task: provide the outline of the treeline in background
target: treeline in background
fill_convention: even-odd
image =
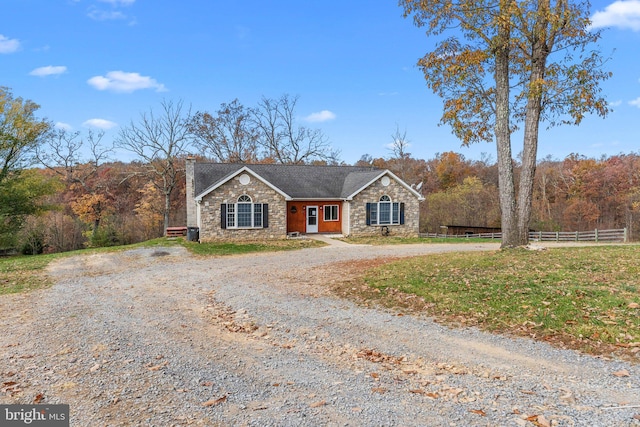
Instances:
[[[237,100],[222,104],[216,112],[193,112],[181,102],[163,101],[159,108],[141,113],[139,118],[122,127],[112,142],[104,142],[104,132],[62,130],[48,121],[36,117],[37,103],[14,96],[9,89],[0,87],[0,252],[18,251],[27,254],[68,251],[82,248],[128,244],[163,236],[166,227],[186,225],[184,162],[189,155],[201,161],[248,163],[310,164],[345,164],[322,132],[297,124],[295,109],[298,98],[285,95],[277,99],[263,98],[256,107],[246,107]],[[637,240],[640,233],[640,154],[630,153],[595,159],[573,154],[561,160],[546,158],[538,162],[532,203],[533,213],[530,228],[537,231],[580,231],[598,229],[627,228],[629,237]],[[478,160],[470,160],[455,152],[438,153],[428,160],[412,158],[406,134],[397,130],[391,136],[389,155],[381,159],[365,154],[354,165],[390,170],[426,197],[421,207],[421,232],[435,233],[443,226],[451,225],[485,227],[500,227],[497,165],[488,154]],[[117,161],[118,157],[135,159],[127,162]],[[519,167],[516,160],[516,179]]]

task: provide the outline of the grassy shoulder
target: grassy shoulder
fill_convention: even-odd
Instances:
[[[325,246],[326,244],[316,240],[308,239],[296,239],[261,241],[233,242],[221,242],[201,243],[185,241],[182,238],[177,241],[191,252],[198,255],[213,256],[238,255],[252,253],[296,250],[315,247]]]
[[[30,291],[50,286],[52,282],[46,274],[45,269],[50,262],[63,257],[108,252],[122,251],[141,247],[170,246],[182,245],[194,254],[205,256],[219,256],[301,249],[326,245],[321,242],[309,239],[303,239],[272,241],[227,243],[222,242],[216,243],[205,243],[201,244],[178,239],[159,238],[148,241],[131,245],[100,248],[94,248],[64,253],[43,255],[0,257],[0,295]]]
[[[637,359],[636,354],[640,349],[640,245],[626,245],[552,249],[545,251],[529,251],[521,249],[475,253],[450,253],[394,261],[369,269],[362,280],[366,286],[350,288],[366,293],[365,298],[372,298],[386,306],[410,308],[428,314],[445,323],[466,326],[478,326],[486,330],[523,336],[529,336],[593,354],[606,354],[615,353]]]
[[[23,256],[16,256],[0,258],[0,295],[21,292],[25,292],[50,286],[51,282],[43,271],[49,263],[55,259],[59,258],[59,254],[53,255]]]
[[[440,238],[407,237],[384,236],[369,236],[365,237],[350,237],[340,238],[339,240],[349,243],[354,244],[383,245],[412,244],[430,244],[447,243],[451,244],[468,243],[500,243],[500,239],[491,239],[469,238],[462,237]]]

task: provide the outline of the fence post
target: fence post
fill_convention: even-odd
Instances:
[[[575,233],[575,240],[576,242],[579,241],[579,233],[577,230]]]
[[[598,243],[598,230],[596,227],[595,232],[595,242]]]
[[[556,231],[556,242],[559,242],[559,233],[560,232]]]
[[[628,240],[628,231],[626,227],[624,229],[623,238],[623,242],[625,242],[625,244]]]

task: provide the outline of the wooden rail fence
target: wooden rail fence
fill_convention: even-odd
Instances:
[[[577,232],[530,232],[529,237],[530,241],[553,241],[557,242],[580,241],[605,242],[628,242],[628,232],[626,228],[621,229],[601,230],[596,229],[589,231]],[[433,233],[423,233],[419,235],[426,238],[477,238],[502,239],[502,233],[485,233],[461,235],[452,235]]]

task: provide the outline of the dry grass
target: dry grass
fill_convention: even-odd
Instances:
[[[350,265],[357,271],[362,271],[359,278],[342,284],[336,289],[340,294],[354,298],[365,304],[373,303],[426,314],[450,325],[475,326],[494,332],[530,337],[593,354],[607,355],[613,353],[634,360],[640,348],[640,246],[621,246],[553,249],[539,252],[520,250],[512,250],[476,253],[443,254],[389,261],[379,265]]]

